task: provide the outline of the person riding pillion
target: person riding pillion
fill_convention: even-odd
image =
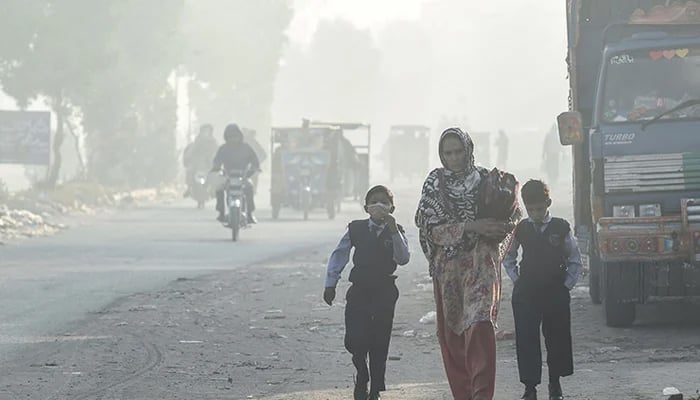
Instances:
[[[190,196],[192,186],[194,182],[194,177],[197,172],[202,172],[207,171],[212,158],[216,152],[218,147],[216,140],[213,136],[213,126],[210,124],[203,124],[200,128],[199,132],[195,140],[186,147],[183,154],[183,163],[186,170],[186,181],[187,189],[183,196],[186,197]]]
[[[236,170],[246,171],[246,178],[247,182],[245,189],[248,222],[253,224],[257,222],[253,215],[255,209],[254,194],[254,188],[252,183],[248,178],[260,171],[260,166],[259,161],[254,151],[251,146],[244,142],[244,137],[242,132],[238,125],[233,123],[226,126],[224,133],[224,137],[225,143],[220,146],[214,158],[212,171],[219,171],[223,168],[225,172]],[[216,193],[216,209],[219,214],[217,218],[220,222],[225,220],[225,194],[223,188]]]

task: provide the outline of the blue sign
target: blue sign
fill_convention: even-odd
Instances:
[[[50,152],[51,134],[50,130],[51,118],[50,112],[44,111],[0,111],[0,164],[19,164],[50,165]]]

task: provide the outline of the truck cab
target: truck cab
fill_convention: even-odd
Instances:
[[[575,20],[576,45],[569,48],[573,113],[563,113],[559,119],[562,144],[573,144],[576,230],[584,252],[588,255],[590,294],[594,303],[603,302],[608,326],[627,326],[634,322],[636,305],[654,301],[685,300],[700,296],[700,17],[689,7],[666,8],[660,5],[646,11],[635,9],[627,21],[613,20],[602,29],[580,14],[583,6],[615,7],[614,2],[583,1],[569,1],[570,32]],[[580,49],[582,35],[600,47]]]

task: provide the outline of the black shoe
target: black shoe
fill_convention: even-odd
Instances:
[[[354,393],[354,400],[366,400],[368,399],[368,395],[367,384],[363,384],[357,383],[355,384]]]
[[[219,214],[217,218],[217,222],[218,221],[223,223],[226,222],[226,218],[224,214]]]
[[[537,400],[537,393],[536,389],[527,388],[524,393],[521,399],[526,400]]]
[[[563,396],[561,386],[559,383],[550,383],[548,387],[549,387],[549,399],[552,400],[563,400]]]
[[[368,400],[381,400],[380,393],[378,392],[374,392],[369,394]]]
[[[252,212],[250,213],[248,213],[247,222],[252,225],[253,224],[257,224],[257,219],[253,216]]]

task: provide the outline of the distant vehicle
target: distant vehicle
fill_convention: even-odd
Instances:
[[[193,180],[190,191],[190,197],[197,202],[197,209],[203,209],[207,201],[211,199],[212,196],[209,188],[208,181],[208,173],[203,171],[199,171],[194,174]]]
[[[309,218],[309,213],[315,208],[323,208],[327,210],[328,217],[332,219],[336,216],[337,185],[338,163],[339,133],[329,128],[314,128],[292,127],[290,128],[272,128],[270,151],[272,155],[271,174],[271,202],[273,219],[278,219],[282,208],[289,207],[301,213],[305,220]]]
[[[247,227],[247,208],[245,192],[245,185],[251,184],[246,177],[246,171],[240,171],[234,170],[225,172],[226,181],[225,185],[226,203],[226,219],[228,228],[230,228],[233,241],[238,241],[240,234],[240,230]]]
[[[364,200],[364,195],[369,188],[370,176],[371,130],[371,125],[360,123],[311,121],[309,127],[316,128],[327,127],[338,133],[339,145],[338,160],[339,174],[338,174],[340,189],[337,193],[338,197],[336,204],[338,212],[343,199]]]
[[[392,181],[399,177],[405,177],[409,179],[418,178],[423,180],[429,168],[430,132],[430,128],[422,125],[394,125],[390,127],[389,137],[386,143],[385,153],[388,158],[390,179]]]

